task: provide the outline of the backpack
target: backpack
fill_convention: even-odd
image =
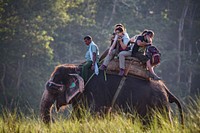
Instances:
[[[147,47],[146,51],[146,55],[150,58],[151,62],[151,65],[154,66],[158,65],[160,62],[161,58],[161,54],[159,50],[153,45],[151,45]]]

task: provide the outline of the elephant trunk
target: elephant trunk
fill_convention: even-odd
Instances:
[[[47,124],[50,122],[51,118],[51,108],[54,102],[55,102],[55,98],[46,88],[43,93],[40,105],[40,116],[43,122]]]

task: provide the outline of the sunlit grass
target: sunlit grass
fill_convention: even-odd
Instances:
[[[178,117],[173,117],[173,125],[170,124],[168,120],[158,113],[157,113],[156,117],[153,118],[151,123],[147,126],[142,125],[140,120],[138,117],[134,117],[134,119],[128,115],[127,115],[122,112],[114,114],[103,116],[105,117],[93,116],[85,110],[82,111],[82,118],[79,119],[75,117],[71,118],[67,118],[66,116],[57,116],[55,123],[51,123],[50,125],[46,125],[39,119],[37,115],[26,116],[16,111],[13,113],[5,110],[3,114],[0,118],[0,132],[3,133],[42,133],[57,133],[61,132],[84,133],[143,133],[141,132],[150,133],[178,133],[182,132],[183,133],[193,133],[200,132],[200,99],[195,101],[193,100],[190,104],[185,111],[185,128],[181,125]]]

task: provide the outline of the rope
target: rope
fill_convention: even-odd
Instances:
[[[107,80],[107,78],[106,71],[104,71],[104,76],[106,82]]]
[[[95,74],[95,72],[93,72],[93,73],[87,81],[84,86],[85,88],[86,86]],[[101,64],[103,61],[102,59],[99,63]],[[98,69],[100,68],[99,66]],[[105,72],[105,71],[104,70],[104,72]]]
[[[112,101],[110,109],[111,108],[113,108],[115,102],[123,86],[126,79],[125,75],[124,78],[123,76],[118,87],[117,91],[116,91]]]
[[[95,74],[94,72],[87,81],[85,85],[84,84],[84,89],[86,86]]]
[[[117,91],[116,91],[114,96],[110,107],[108,111],[109,112],[111,112],[112,109],[119,94],[122,88],[127,77],[126,77],[130,69],[131,63],[132,65],[133,60],[131,60],[126,72],[125,73],[121,80],[117,89]]]

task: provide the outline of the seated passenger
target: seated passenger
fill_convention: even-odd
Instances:
[[[114,27],[114,31],[111,38],[111,42],[110,47],[112,45],[116,34],[116,29],[120,27],[124,29],[124,32],[126,32],[126,30],[123,24],[119,23],[120,24],[116,24]]]
[[[156,75],[153,69],[153,65],[152,67],[151,62],[148,56],[147,55],[143,55],[145,54],[145,50],[144,49],[148,46],[152,44],[152,40],[154,35],[154,32],[150,30],[146,32],[145,35],[138,36],[136,41],[132,50],[132,56],[138,58],[142,63],[146,63],[146,66],[149,72],[150,73],[148,73],[151,78],[155,80],[160,80],[161,78]]]
[[[82,67],[82,71],[81,75],[85,82],[88,80],[88,70],[90,69],[94,70],[97,75],[98,73],[98,68],[97,64],[99,60],[99,49],[97,45],[92,41],[92,37],[88,35],[85,38],[84,36],[84,41],[87,46],[87,51],[85,55],[86,61],[83,65]]]
[[[135,43],[135,41],[136,41],[138,36],[144,35],[149,31],[146,29],[144,30],[143,31],[143,32],[130,38],[130,43]]]
[[[115,30],[120,27],[124,29],[124,31],[126,31],[124,25],[120,23],[118,25],[117,23],[114,27],[114,32],[112,33],[110,45],[110,47],[109,45],[110,48],[113,43],[114,39],[116,35],[116,34]],[[108,47],[102,54],[99,60],[100,62],[107,56],[109,49]]]
[[[129,40],[129,36],[128,35],[124,30],[124,29],[125,28],[119,27],[115,29],[115,33],[116,33],[114,40],[108,52],[107,56],[106,56],[104,61],[100,68],[101,70],[105,70],[107,67],[109,63],[114,57],[115,55],[116,57],[119,53],[120,52],[126,50]]]
[[[134,43],[139,35],[137,35],[131,38],[129,43],[131,44],[129,46],[130,48],[124,51],[122,51],[118,54],[119,58],[119,66],[120,70],[119,75],[122,76],[124,75],[125,71],[125,57],[133,55],[132,54],[132,49],[134,45]],[[141,35],[145,35],[145,34],[147,31],[148,30],[144,30],[141,34]],[[140,52],[140,49],[139,50]]]

